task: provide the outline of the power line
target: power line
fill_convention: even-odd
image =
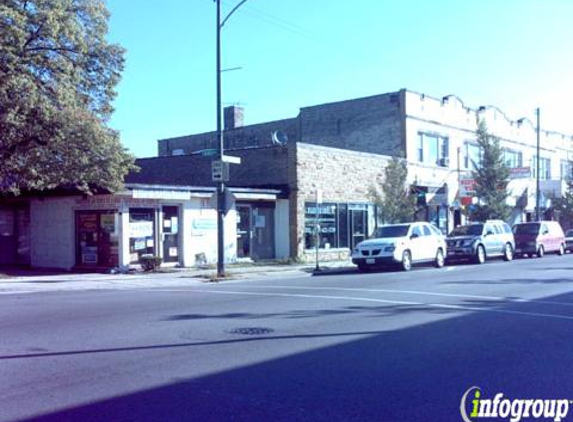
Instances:
[[[253,7],[249,5],[245,5],[238,13],[244,13],[267,23],[271,25],[305,38],[309,39],[313,39],[316,41],[320,41],[319,37],[314,33],[301,26],[292,23],[269,13]],[[234,4],[227,0],[222,1],[227,5],[231,6]]]

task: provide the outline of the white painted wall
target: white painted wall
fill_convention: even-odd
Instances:
[[[288,199],[277,199],[275,209],[275,254],[277,259],[287,259],[290,254],[290,236],[289,213],[289,203]]]
[[[196,265],[196,255],[203,253],[205,256],[208,264],[217,263],[217,213],[213,208],[204,208],[205,202],[201,199],[193,199],[189,202],[186,202],[183,209],[183,230],[182,234],[184,237],[184,266],[191,266]],[[236,212],[232,209],[224,219],[225,233],[225,258],[226,262],[236,262]]]
[[[35,199],[31,201],[30,208],[31,266],[38,267],[70,269],[75,265],[75,217],[74,212],[75,198],[55,198]]]

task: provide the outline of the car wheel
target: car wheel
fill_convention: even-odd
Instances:
[[[483,245],[478,245],[476,252],[475,258],[475,262],[479,264],[483,264],[485,262],[486,258],[486,254]]]
[[[358,264],[358,271],[362,273],[365,273],[369,271],[369,267],[367,265],[363,264]]]
[[[406,250],[405,252],[404,250],[402,257],[401,266],[402,270],[406,271],[410,270],[412,266],[412,262],[411,255],[410,251]]]
[[[445,263],[445,259],[443,251],[441,248],[439,248],[436,254],[435,263],[435,267],[437,268],[441,268],[443,267]]]
[[[565,248],[563,244],[561,244],[559,249],[558,254],[559,255],[561,256],[565,254]]]
[[[543,245],[540,245],[537,251],[537,253],[536,253],[538,258],[540,258],[544,256],[544,249]]]
[[[511,245],[512,244],[507,243],[505,246],[504,251],[504,260],[507,261],[511,261],[513,258],[513,249]]]

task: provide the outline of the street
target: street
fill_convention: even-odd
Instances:
[[[573,399],[573,345],[573,254],[504,262],[498,259],[482,265],[459,265],[442,268],[418,267],[409,272],[385,271],[363,274],[356,272],[299,277],[229,281],[218,283],[171,283],[165,287],[0,294],[0,421],[259,421],[461,421],[460,404],[465,391],[476,385],[487,398],[501,392],[508,398]]]

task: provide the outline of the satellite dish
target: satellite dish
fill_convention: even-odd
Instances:
[[[277,131],[272,132],[272,140],[273,144],[282,145],[282,146],[286,145],[288,141],[288,137],[285,132],[284,132],[280,130],[275,130]]]

